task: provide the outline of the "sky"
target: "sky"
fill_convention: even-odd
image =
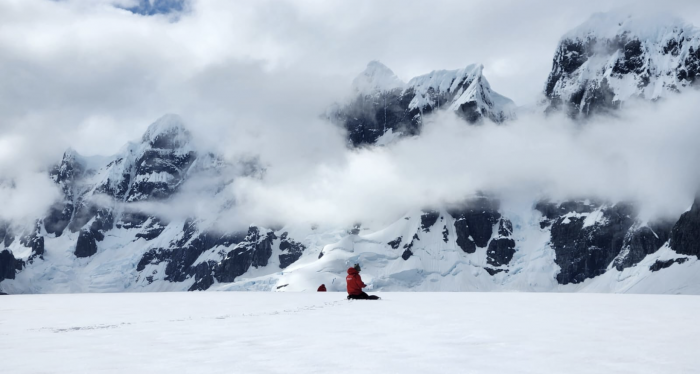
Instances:
[[[700,8],[695,0],[641,1],[486,0],[413,2],[403,1],[240,0],[147,1],[115,0],[5,0],[0,4],[0,176],[32,186],[42,185],[34,178],[59,159],[68,146],[85,155],[112,155],[127,142],[139,139],[149,124],[167,112],[181,115],[202,147],[214,149],[230,158],[258,152],[271,164],[284,165],[275,177],[280,184],[254,190],[273,192],[275,186],[301,185],[318,177],[318,165],[335,165],[331,170],[344,170],[356,160],[375,165],[378,159],[359,160],[344,151],[342,133],[318,118],[330,104],[347,98],[352,80],[372,60],[380,60],[404,80],[438,69],[455,69],[480,62],[493,89],[524,106],[539,102],[557,44],[563,34],[587,19],[593,12],[633,9],[637,12],[670,12],[700,26]],[[51,200],[50,187],[43,185],[40,195]],[[46,202],[30,197],[39,212]],[[327,202],[333,207],[336,199],[348,199],[343,193]],[[353,173],[343,173],[334,180],[343,180]],[[4,193],[6,201],[17,199]]]

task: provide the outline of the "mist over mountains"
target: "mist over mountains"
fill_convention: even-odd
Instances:
[[[271,95],[270,100],[255,100],[278,87],[263,80],[254,93],[227,95],[233,88],[214,84],[218,97],[211,104],[211,117],[197,115],[197,120],[212,121],[229,101],[262,113],[260,117],[238,117],[243,126],[201,125],[186,117],[166,113],[112,156],[95,156],[68,149],[60,160],[48,160],[10,149],[3,165],[1,229],[0,290],[10,293],[191,290],[215,289],[305,291],[324,283],[332,290],[342,290],[343,273],[349,263],[361,262],[376,290],[498,290],[699,293],[698,248],[700,229],[698,190],[700,182],[697,114],[700,34],[696,27],[676,19],[641,17],[615,12],[593,15],[590,20],[564,35],[555,51],[550,75],[544,78],[538,104],[519,106],[487,81],[487,66],[469,60],[458,70],[435,70],[403,82],[386,64],[372,60],[347,89],[321,87],[300,77],[281,76],[280,95]],[[320,90],[334,99],[320,102],[304,94]],[[254,81],[262,72],[244,69]]]

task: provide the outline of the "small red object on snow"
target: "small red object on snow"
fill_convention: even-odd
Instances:
[[[325,286],[325,284],[322,284],[318,289],[317,291],[320,292],[326,292],[327,290]]]

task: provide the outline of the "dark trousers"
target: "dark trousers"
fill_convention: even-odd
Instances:
[[[356,295],[348,295],[347,298],[349,300],[375,300],[379,299],[379,297],[375,295],[371,295],[371,296],[364,292],[361,293]]]

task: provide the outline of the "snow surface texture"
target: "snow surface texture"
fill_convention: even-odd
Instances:
[[[279,294],[267,293],[163,293],[159,294],[42,295],[2,296],[0,350],[3,354],[3,372],[16,374],[29,373],[165,373],[180,372],[203,373],[562,373],[697,373],[697,348],[700,344],[700,325],[692,323],[700,306],[700,298],[683,296],[475,293],[426,293],[418,294],[382,293],[381,301],[347,301],[341,293]],[[33,358],[30,352],[42,352]]]
[[[627,101],[634,98],[650,100],[657,100],[682,91],[693,85],[700,72],[700,30],[678,19],[655,15],[648,17],[631,16],[624,13],[613,12],[595,14],[588,21],[565,35],[562,39],[555,55],[553,67],[545,89],[550,109],[566,105],[571,115],[575,117],[581,114],[585,116],[598,112],[617,108]]]

